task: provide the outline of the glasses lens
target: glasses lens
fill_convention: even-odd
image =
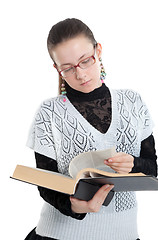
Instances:
[[[92,57],[87,58],[81,62],[80,61],[79,66],[83,69],[87,68],[94,64],[95,63],[95,59],[92,55]]]
[[[61,75],[64,77],[67,77],[71,75],[72,74],[74,74],[74,67],[69,67],[71,68],[63,69],[65,70],[61,71]]]

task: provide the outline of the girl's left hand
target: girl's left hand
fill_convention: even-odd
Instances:
[[[124,174],[128,174],[132,169],[134,165],[134,157],[131,155],[127,154],[123,152],[120,152],[118,153],[113,157],[106,160],[104,160],[104,164],[105,164],[110,167],[115,171],[118,173]]]

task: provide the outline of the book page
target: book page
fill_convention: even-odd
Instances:
[[[72,176],[74,178],[76,177],[79,171],[85,168],[93,168],[109,172],[114,172],[110,167],[104,164],[104,160],[114,156],[116,154],[115,147],[114,147],[110,149],[109,149],[94,151],[82,153],[80,154],[71,161],[69,166],[69,170],[70,176]]]

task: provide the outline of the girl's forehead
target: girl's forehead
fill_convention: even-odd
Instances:
[[[59,66],[66,63],[74,63],[74,62],[79,60],[83,55],[83,57],[90,53],[93,49],[93,46],[89,39],[84,36],[79,36],[65,41],[59,44],[54,48],[52,52],[52,56],[57,65]]]

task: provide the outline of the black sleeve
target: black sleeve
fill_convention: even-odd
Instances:
[[[85,214],[76,214],[72,212],[71,207],[71,203],[69,198],[70,196],[66,194],[55,191],[41,187],[38,187],[39,193],[40,191],[40,196],[47,202],[52,205],[57,209],[63,214],[67,216],[71,216],[71,217],[76,219],[81,220],[87,215]],[[35,152],[36,164],[37,168],[39,168],[56,172],[58,172],[57,163],[56,161],[50,158]]]
[[[157,159],[155,147],[155,141],[153,135],[150,135],[149,137],[142,141],[141,146],[140,157],[134,157],[134,166],[131,172],[135,173],[137,172],[141,172],[147,175],[152,175],[157,177]]]

